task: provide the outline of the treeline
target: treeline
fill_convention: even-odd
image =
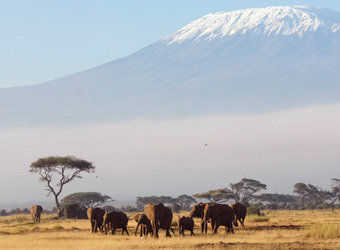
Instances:
[[[30,208],[14,208],[16,209],[12,209],[8,211],[7,211],[4,209],[3,208],[0,212],[0,216],[6,216],[18,214],[30,214]],[[56,208],[53,208],[49,210],[44,210],[44,213],[47,214],[54,214],[58,211],[57,210]]]
[[[64,197],[61,201],[61,205],[64,207],[70,204],[76,204],[83,208],[96,207],[100,206],[105,210],[111,211],[136,212],[143,211],[146,204],[152,204],[163,203],[171,208],[173,212],[187,211],[191,210],[192,206],[199,202],[230,203],[235,203],[239,202],[249,207],[250,206],[260,209],[287,209],[291,210],[302,209],[331,209],[340,208],[340,179],[334,178],[331,179],[331,184],[329,189],[324,189],[313,184],[297,183],[293,186],[293,191],[294,195],[274,193],[266,193],[262,191],[267,190],[267,185],[256,180],[244,178],[236,183],[230,183],[229,187],[209,191],[201,193],[197,193],[192,195],[182,194],[177,197],[165,196],[140,196],[136,197],[136,206],[127,206],[115,207],[109,204],[115,201],[109,196],[100,194],[99,192],[84,192],[74,193]],[[5,216],[15,214],[30,214],[30,208],[17,208],[9,211],[2,209],[0,212],[0,216]],[[44,210],[44,214],[57,213],[57,207],[50,210]],[[258,194],[260,192],[264,193]]]

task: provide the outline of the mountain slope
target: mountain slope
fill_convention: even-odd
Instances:
[[[207,15],[189,24],[173,34],[125,58],[119,59],[90,70],[38,85],[16,88],[0,89],[0,126],[24,125],[63,124],[108,121],[143,117],[157,119],[167,119],[208,114],[263,112],[309,105],[340,102],[340,30],[340,14],[326,9],[303,7],[271,7],[263,9],[251,9]]]

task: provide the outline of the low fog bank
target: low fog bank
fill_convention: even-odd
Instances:
[[[228,186],[244,177],[258,180],[268,185],[268,192],[291,193],[296,182],[310,183],[326,188],[330,188],[330,178],[340,178],[340,104],[329,106],[318,106],[259,115],[230,116],[226,115],[201,117],[170,121],[153,121],[140,119],[135,121],[66,127],[50,127],[7,129],[0,129],[0,162],[2,173],[0,177],[1,187],[0,192],[1,204],[48,200],[53,201],[53,197],[46,197],[45,184],[39,181],[38,175],[28,173],[30,164],[39,158],[54,155],[64,156],[71,155],[93,162],[96,167],[95,174],[83,174],[83,179],[77,179],[65,186],[61,198],[73,192],[98,191],[117,200],[134,201],[136,196],[163,195],[177,196],[184,193],[191,194]]]

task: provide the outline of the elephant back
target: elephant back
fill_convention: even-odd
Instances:
[[[247,213],[247,209],[245,205],[244,207],[244,205],[240,203],[237,203],[233,205],[233,209],[235,214],[238,218],[245,218]]]
[[[166,229],[171,227],[173,216],[173,214],[170,208],[168,207],[163,207],[163,210],[161,214],[159,220],[160,228]]]
[[[233,209],[229,206],[224,204],[208,204],[205,206],[204,215],[204,220],[207,221],[211,218],[215,220],[219,217],[222,216],[225,218],[234,218],[234,213]]]

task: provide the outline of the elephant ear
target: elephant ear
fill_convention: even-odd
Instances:
[[[134,216],[134,219],[137,223],[138,221],[141,216],[141,215],[142,214],[138,213]]]

